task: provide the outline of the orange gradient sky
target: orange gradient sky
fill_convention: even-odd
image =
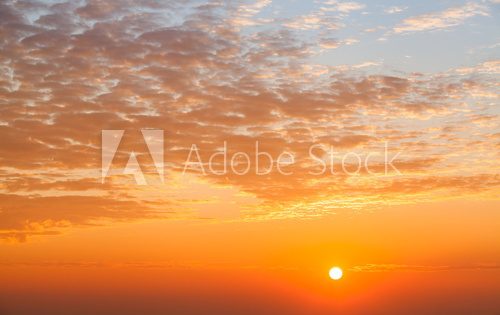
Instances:
[[[0,2],[0,315],[52,314],[500,314],[500,203],[499,2],[494,0],[460,1],[320,1],[214,1],[87,0],[63,2],[39,0]],[[107,169],[103,162],[107,144],[106,131],[124,131]],[[163,137],[153,149],[143,130],[161,130]],[[343,269],[343,278],[333,282],[327,273],[333,265]],[[131,156],[136,158],[138,169],[131,170]],[[144,186],[135,182],[139,174],[145,178]]]

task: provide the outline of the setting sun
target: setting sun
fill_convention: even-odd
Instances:
[[[329,275],[332,280],[340,280],[342,278],[343,274],[343,272],[341,268],[337,267],[334,267],[329,270]]]

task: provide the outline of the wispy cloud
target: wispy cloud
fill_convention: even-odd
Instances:
[[[346,2],[334,0],[330,0],[323,3],[329,7],[325,7],[324,10],[329,11],[335,11],[343,13],[349,13],[353,11],[363,10],[366,6],[367,5],[357,2]]]
[[[328,38],[324,38],[319,41],[319,45],[321,48],[328,49],[335,49],[341,46],[345,45],[349,46],[359,42],[360,41],[354,38],[349,38],[341,40],[334,39]]]
[[[385,272],[398,271],[421,272],[439,272],[457,270],[481,270],[496,269],[500,269],[500,265],[497,263],[475,263],[477,264],[457,265],[415,265],[393,264],[370,264],[354,266],[348,269],[354,272]]]
[[[314,12],[309,14],[295,17],[282,24],[286,27],[298,30],[314,30],[323,29],[334,30],[339,28],[339,26],[335,19],[322,13],[324,12]]]
[[[384,12],[388,14],[394,14],[399,13],[405,11],[408,7],[397,6],[393,6],[385,9]]]
[[[464,23],[468,19],[475,16],[489,16],[489,8],[483,4],[475,3],[471,2],[459,7],[455,7],[439,12],[431,13],[417,16],[405,19],[400,24],[393,28],[393,33],[399,34],[404,33],[418,32],[425,31],[450,28]]]

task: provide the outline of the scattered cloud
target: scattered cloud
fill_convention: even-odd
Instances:
[[[500,60],[493,60],[491,61],[487,61],[473,67],[462,67],[454,70],[457,72],[461,74],[471,74],[475,73],[494,74],[500,74]]]
[[[252,26],[262,24],[271,21],[262,19],[256,19],[255,16],[272,3],[272,0],[260,0],[252,3],[244,4],[240,5],[235,11],[232,15],[231,23],[238,26]]]
[[[285,27],[245,32],[228,21],[243,25],[269,4],[269,0],[237,7],[221,2],[203,6],[191,5],[188,15],[176,2],[158,3],[144,0],[116,8],[114,3],[97,2],[28,6],[1,3],[0,112],[0,237],[24,239],[30,235],[56,234],[70,227],[155,217],[169,218],[192,208],[184,203],[192,188],[183,188],[182,180],[174,177],[182,171],[192,143],[199,145],[201,158],[205,161],[227,141],[231,153],[245,151],[255,160],[255,141],[260,141],[261,149],[276,157],[284,150],[294,152],[297,163],[288,168],[295,176],[257,176],[253,164],[248,175],[207,176],[202,179],[211,185],[229,187],[259,201],[242,214],[245,219],[319,216],[330,213],[335,206],[354,207],[407,201],[408,197],[433,199],[434,193],[479,194],[493,190],[499,185],[491,144],[493,115],[486,110],[497,92],[497,79],[491,75],[498,61],[441,73],[366,74],[358,70],[379,64],[371,61],[348,67],[315,65],[310,58],[319,44],[296,31],[336,29],[336,17],[320,13],[307,15],[285,22]],[[164,129],[166,135],[166,161],[169,167],[168,188],[145,190],[134,188],[123,176],[112,176],[104,186],[99,182],[101,129],[125,129],[127,134],[114,161],[116,167],[125,166],[130,151],[136,152],[145,171],[155,169],[137,132],[144,128]],[[383,140],[406,153],[399,166],[405,178],[360,176],[353,178],[337,174],[312,175],[308,148],[317,143],[341,152],[352,150],[367,152],[383,150]],[[404,22],[400,33],[461,23],[468,16],[486,14],[481,4],[468,6],[418,18],[423,24]],[[320,48],[329,49],[356,43],[356,38],[336,39],[332,35],[319,42]],[[362,5],[352,2],[329,1],[332,8],[343,13],[361,9]],[[474,118],[474,133],[464,133],[450,127]],[[422,132],[420,125],[403,123],[401,117],[444,128]],[[327,165],[338,170],[341,166],[337,160]],[[380,171],[384,166],[378,161],[372,169]],[[443,153],[443,147],[449,148],[452,154]],[[479,116],[465,117],[470,111]]]

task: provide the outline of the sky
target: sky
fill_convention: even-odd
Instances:
[[[222,1],[168,0],[0,1],[0,282],[0,315],[51,314],[490,314],[500,313],[500,161],[499,79],[500,69],[500,1],[302,1],[294,0]],[[343,269],[343,278],[334,282],[327,274],[333,265]]]

